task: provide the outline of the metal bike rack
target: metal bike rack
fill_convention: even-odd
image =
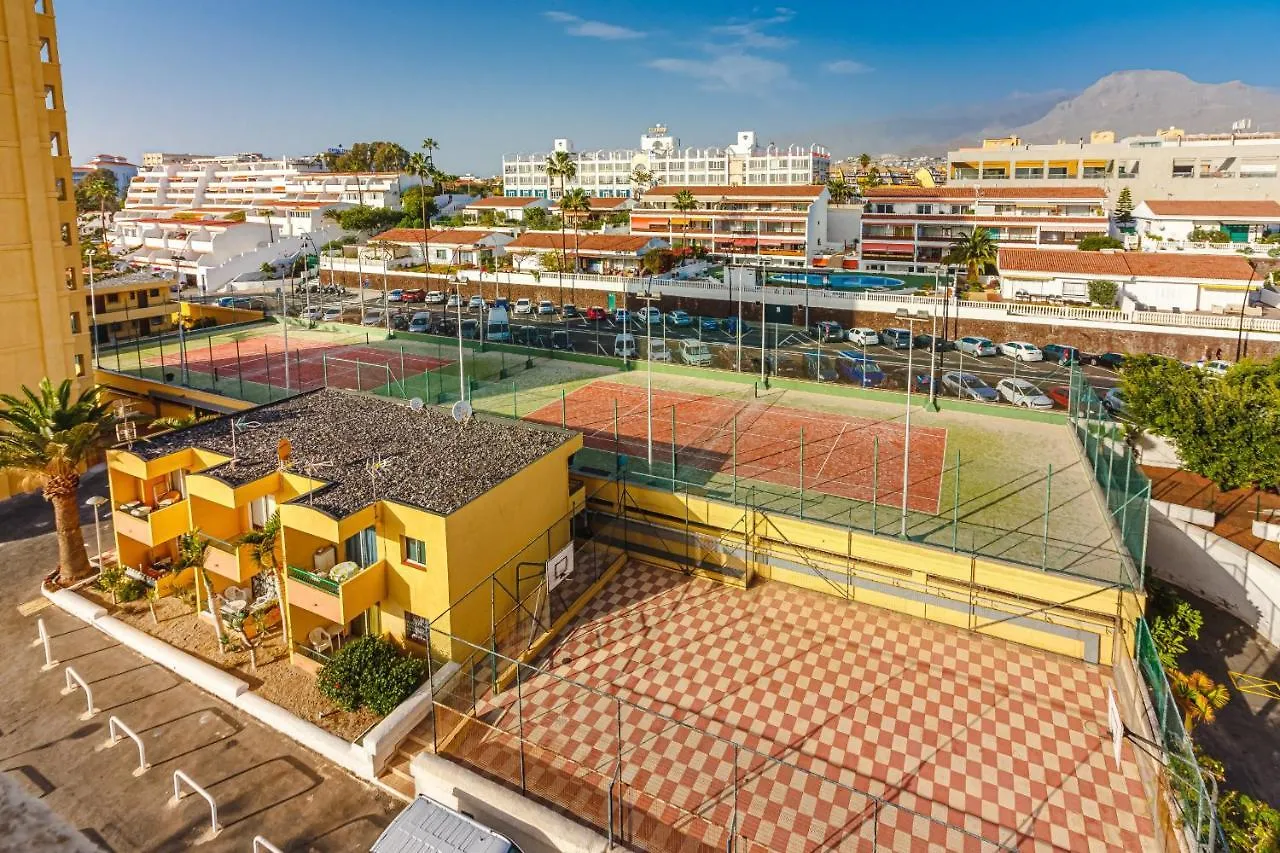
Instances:
[[[107,748],[114,747],[121,737],[117,730],[132,739],[137,746],[139,759],[139,767],[132,773],[136,777],[142,775],[150,766],[146,759],[145,746],[141,738],[117,717],[111,716],[109,720],[109,730],[110,740]]]
[[[210,836],[216,836],[222,829],[218,822],[216,802],[208,792],[196,783],[183,770],[174,770],[173,777],[174,799],[170,805],[176,805],[183,797],[181,789],[183,781],[195,793],[203,797],[210,807],[211,827]]]
[[[253,838],[253,853],[259,853],[264,850],[267,853],[284,853],[281,849],[277,847],[262,836],[258,835]]]
[[[79,716],[81,720],[88,720],[98,712],[94,707],[92,692],[88,684],[73,668],[68,666],[65,670],[66,685],[61,692],[62,695],[69,695],[77,689],[77,684],[83,689],[86,695],[87,709],[85,713]]]
[[[38,618],[37,623],[38,635],[37,639],[32,642],[32,647],[43,646],[45,660],[45,664],[41,667],[41,671],[47,671],[56,667],[59,662],[52,657],[50,638],[42,618]]]

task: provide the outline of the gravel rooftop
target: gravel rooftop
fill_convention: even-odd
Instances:
[[[155,459],[192,446],[232,456],[231,421],[237,421],[235,460],[199,472],[238,486],[260,478],[279,467],[277,451],[280,440],[287,438],[293,448],[288,470],[329,483],[308,497],[297,499],[341,519],[373,503],[374,495],[369,466],[378,459],[385,462],[377,472],[377,497],[444,515],[453,512],[571,439],[572,432],[478,414],[465,424],[456,423],[448,412],[429,406],[415,413],[408,405],[383,398],[334,389],[322,389],[135,443],[131,451],[144,459]]]

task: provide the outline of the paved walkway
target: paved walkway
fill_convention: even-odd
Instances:
[[[262,834],[281,848],[316,852],[365,850],[403,805],[131,651],[91,627],[51,606],[25,617],[18,606],[39,599],[38,579],[57,558],[54,537],[46,535],[0,543],[0,564],[5,575],[0,591],[0,631],[6,651],[0,662],[0,770],[9,784],[0,789],[0,828],[19,818],[35,823],[26,853],[98,848],[109,851],[171,851],[199,844],[199,850],[248,851],[255,834]],[[171,807],[172,773],[183,769],[215,797],[224,831],[207,841],[208,807],[194,795]],[[50,513],[47,503],[28,495],[0,504],[0,530],[26,529]],[[143,738],[152,768],[136,779],[137,751],[130,741],[106,750],[108,720],[114,714]],[[90,683],[99,713],[86,721],[78,718],[86,708],[83,690],[61,696],[64,666],[70,665]],[[52,636],[58,669],[41,673],[42,651],[29,645],[36,634],[36,617],[42,617]],[[105,492],[102,476],[96,476],[89,485]],[[92,553],[94,536],[91,524],[84,530]],[[78,830],[81,839],[66,839],[68,828]]]

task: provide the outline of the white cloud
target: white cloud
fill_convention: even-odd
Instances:
[[[771,27],[787,23],[795,17],[794,11],[785,7],[777,7],[772,16],[748,20],[736,21],[712,27],[710,31],[715,35],[728,38],[734,46],[768,49],[781,49],[794,45],[794,40],[788,37],[769,34],[765,30]]]
[[[660,71],[692,77],[698,80],[701,88],[712,91],[763,92],[790,81],[790,72],[788,66],[780,62],[741,52],[733,52],[710,56],[704,59],[676,58],[661,58],[650,61],[649,66]]]
[[[855,74],[864,72],[870,70],[869,66],[857,61],[848,59],[841,59],[828,62],[823,66],[826,71],[833,74]]]
[[[575,15],[558,11],[545,11],[543,16],[550,20],[567,25],[565,31],[568,35],[606,40],[626,40],[644,37],[645,33],[634,29],[601,21],[583,19]]]

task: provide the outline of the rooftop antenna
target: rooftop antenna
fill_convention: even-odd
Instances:
[[[424,400],[420,397],[413,397],[409,402],[409,408],[415,412],[419,412],[423,410],[424,406]]]
[[[137,426],[134,418],[137,414],[133,407],[133,402],[128,400],[119,400],[115,407],[115,427],[117,441],[130,445],[137,440]]]
[[[398,456],[382,457],[375,455],[371,462],[366,466],[366,470],[370,477],[373,496],[373,501],[376,505],[378,499],[377,490],[377,475],[382,471],[389,467],[390,463],[398,459]]]
[[[315,489],[314,482],[317,479],[316,474],[325,468],[332,467],[334,463],[324,460],[319,460],[311,462],[303,463],[299,467],[302,472],[308,479],[312,481],[312,487],[307,490],[308,506],[313,506]]]
[[[237,431],[246,431],[256,429],[262,426],[260,422],[248,420],[244,418],[236,419],[234,418],[230,420],[232,452],[231,465],[233,469],[237,458]]]

